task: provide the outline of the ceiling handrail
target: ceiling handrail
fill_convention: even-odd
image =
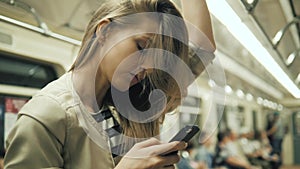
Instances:
[[[11,24],[19,26],[23,28],[25,28],[32,31],[39,33],[43,35],[45,35],[44,32],[44,30],[38,27],[22,22],[2,15],[0,15],[0,21],[4,21]],[[75,39],[59,34],[51,32],[48,36],[53,38],[67,42],[74,45],[79,46],[81,45],[81,41]]]
[[[291,25],[295,24],[300,23],[300,16],[297,16],[293,18],[293,20],[286,24],[283,28],[278,31],[272,40],[272,44],[274,49],[276,49],[277,48],[285,33]]]
[[[37,13],[35,9],[26,3],[20,1],[12,0],[0,0],[0,2],[3,2],[9,4],[9,5],[18,7],[23,9],[28,12],[32,14],[36,20],[38,24],[38,27],[19,21],[16,20],[2,15],[0,15],[0,20],[2,20],[9,23],[25,28],[42,34],[46,36],[52,37],[56,39],[57,39],[79,46],[81,45],[81,41],[68,37],[55,33],[50,30],[45,22],[43,22],[39,15]]]
[[[49,36],[50,36],[51,32],[48,27],[46,23],[42,21],[41,17],[39,15],[33,7],[26,3],[21,1],[11,0],[0,0],[1,1],[8,4],[12,6],[15,6],[20,8],[32,14],[37,22],[40,29],[41,28],[43,30],[43,34]]]

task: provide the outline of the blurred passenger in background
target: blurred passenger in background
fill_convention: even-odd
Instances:
[[[212,168],[213,166],[213,156],[214,156],[213,152],[210,151],[210,149],[213,143],[213,136],[211,136],[207,133],[206,132],[202,132],[199,139],[199,146],[195,148],[194,152],[193,150],[193,155],[192,155],[194,160],[202,165],[205,169]]]
[[[269,113],[266,118],[267,118],[266,121],[266,131],[268,131],[273,127],[274,123],[274,117],[273,113]],[[269,133],[267,133],[267,136],[270,142],[272,142],[273,138],[273,134]]]
[[[270,168],[274,169],[278,169],[280,167],[281,163],[279,156],[276,154],[272,153],[272,147],[267,136],[267,135],[266,131],[257,131],[255,135],[255,137],[260,143],[260,149],[259,147],[260,154],[259,158],[263,160],[268,161],[269,163]]]
[[[255,132],[251,131],[250,132],[244,133],[241,136],[239,140],[239,142],[244,153],[248,160],[251,164],[256,166],[260,166],[265,169],[268,169],[270,165],[269,165],[270,163],[268,161],[261,158],[262,154],[262,150],[260,145],[260,141],[256,139],[255,138]]]
[[[231,134],[230,130],[227,130],[222,132],[222,131],[218,133],[217,137],[218,139],[218,143],[216,149],[216,155],[214,159],[214,166],[221,166],[226,167],[230,169],[249,169],[258,168],[256,167],[251,165],[246,159],[242,157],[238,154],[236,152],[232,151],[232,144],[234,144],[231,138]]]
[[[193,143],[191,140],[188,144],[187,148],[183,151],[181,153],[181,158],[178,164],[177,163],[177,168],[180,169],[202,169],[202,167],[194,161],[193,160],[191,156],[192,152],[194,149],[195,148]]]
[[[282,144],[285,133],[285,127],[282,119],[279,112],[274,112],[273,117],[273,124],[269,130],[267,131],[267,135],[270,136],[272,136],[272,140],[271,138],[270,143],[271,145],[273,150],[272,152],[276,154],[280,157],[280,160],[283,160],[281,159],[282,155]]]

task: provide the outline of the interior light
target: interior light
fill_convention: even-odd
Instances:
[[[260,97],[257,98],[257,102],[260,106],[263,102],[263,99]]]
[[[244,92],[241,90],[239,88],[236,92],[236,93],[239,98],[243,98],[244,96]]]
[[[185,158],[189,158],[189,153],[187,151],[183,151],[182,154],[183,157]]]
[[[286,61],[286,65],[288,66],[292,64],[296,56],[296,53],[294,52],[292,53],[288,56],[288,57]]]
[[[266,99],[264,99],[263,102],[263,106],[267,107],[269,101]]]
[[[299,72],[295,81],[296,84],[299,84],[300,82],[300,74]]]
[[[298,57],[300,54],[300,48],[296,50],[289,55],[286,61],[286,65],[289,66],[291,64],[292,64],[296,57]]]
[[[253,95],[249,93],[246,94],[246,98],[248,101],[252,101],[253,99]]]
[[[279,111],[282,111],[283,109],[283,107],[280,103],[277,107],[278,112]]]
[[[267,103],[267,107],[272,108],[273,107],[273,103],[274,102],[270,101]]]
[[[228,94],[232,93],[232,88],[228,85],[226,85],[225,88],[225,92]]]
[[[216,85],[215,81],[210,79],[208,82],[209,86],[211,87],[215,87]]]
[[[274,103],[273,101],[272,108],[273,109],[275,110],[277,107],[277,103]]]
[[[255,0],[247,0],[247,3],[252,4],[254,1]]]
[[[300,98],[300,90],[296,85],[282,69],[267,50],[254,35],[248,27],[243,23],[239,17],[229,5],[225,0],[210,0],[206,2],[211,12],[220,22],[224,24],[234,37],[250,52],[260,64],[262,64],[269,73],[285,88],[296,98]]]

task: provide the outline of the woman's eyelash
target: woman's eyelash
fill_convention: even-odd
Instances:
[[[144,50],[144,49],[138,42],[137,44],[137,49],[140,50]]]

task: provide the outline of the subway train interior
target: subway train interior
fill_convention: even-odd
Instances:
[[[218,144],[218,132],[223,131],[230,131],[233,139],[243,149],[239,153],[252,163],[253,158],[249,153],[252,141],[256,139],[257,133],[264,133],[271,137],[272,131],[282,129],[281,147],[275,159],[280,159],[279,167],[271,165],[265,168],[300,169],[300,0],[206,0],[207,5],[210,12],[214,37],[216,43],[215,58],[202,74],[189,86],[187,95],[178,108],[174,111],[167,113],[161,127],[161,139],[167,141],[180,129],[186,125],[198,125],[201,131],[191,140],[192,148],[196,149],[209,141],[213,142],[208,146],[208,150],[212,155],[216,155],[216,148]],[[66,73],[70,68],[78,54],[85,29],[95,10],[105,1],[102,0],[0,0],[0,148],[1,156],[5,158],[6,146],[6,139],[16,122],[19,110],[41,89],[50,82],[57,79]],[[192,158],[190,151],[181,151],[182,158]],[[260,157],[260,161],[254,165],[263,165],[268,159]],[[180,0],[172,0],[180,10],[182,6]],[[268,138],[272,149],[272,142],[274,138]]]

